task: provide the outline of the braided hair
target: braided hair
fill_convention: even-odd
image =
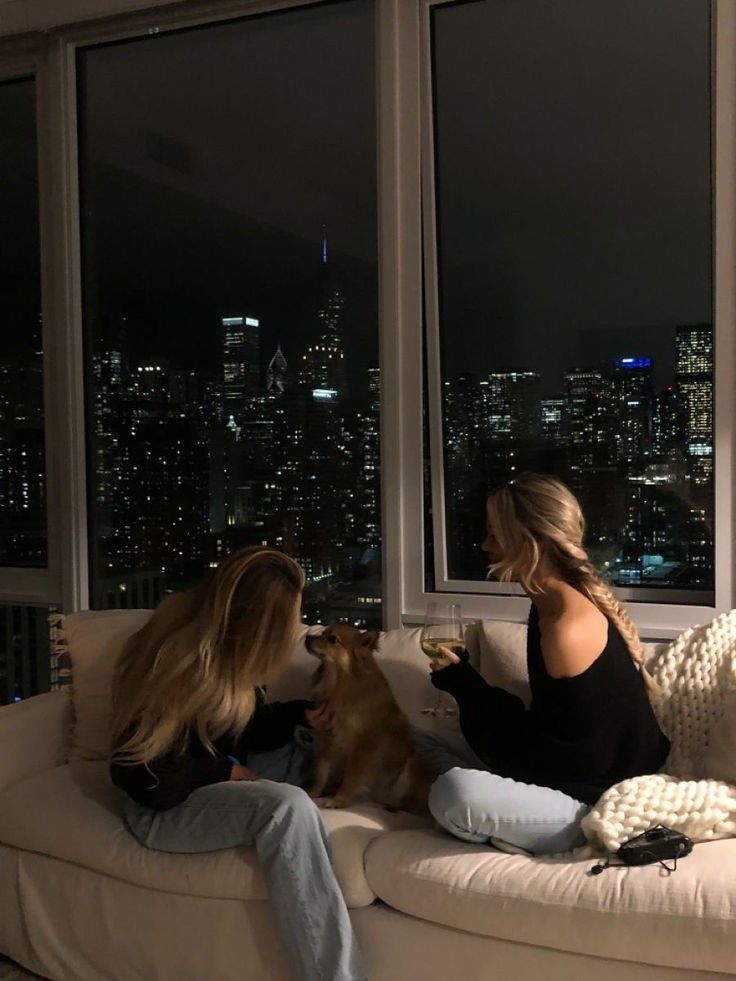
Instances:
[[[489,525],[503,553],[501,560],[490,567],[500,581],[518,580],[529,594],[543,591],[539,578],[539,565],[543,555],[547,556],[565,581],[584,595],[616,626],[641,674],[650,695],[659,694],[659,687],[646,669],[644,652],[634,623],[623,604],[618,600],[596,570],[583,546],[585,523],[579,503],[570,490],[560,481],[550,476],[525,473],[490,494],[487,505]]]

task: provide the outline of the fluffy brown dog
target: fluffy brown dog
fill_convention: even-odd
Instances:
[[[345,807],[358,798],[370,799],[386,806],[421,813],[427,811],[427,796],[434,774],[417,758],[411,741],[409,721],[398,705],[374,657],[379,635],[377,631],[362,632],[345,624],[329,625],[320,635],[309,635],[306,640],[307,649],[322,660],[313,677],[314,699],[317,704],[325,704],[332,715],[331,731],[316,732],[314,781],[309,794],[317,799],[327,792],[332,795],[323,803],[325,807]]]

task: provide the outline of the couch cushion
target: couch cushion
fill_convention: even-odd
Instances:
[[[480,672],[489,683],[502,688],[518,696],[528,705],[530,697],[526,652],[527,623],[516,623],[492,620],[479,621]]]
[[[267,899],[266,887],[252,846],[194,855],[175,855],[152,851],[139,844],[121,823],[123,795],[110,781],[106,764],[98,762],[75,762],[27,779],[0,794],[0,842],[24,850],[52,856],[142,886],[166,892],[212,898]],[[428,821],[403,813],[390,813],[376,805],[366,804],[343,810],[325,810],[321,812],[330,837],[335,870],[349,907],[367,906],[376,898],[364,875],[364,851],[375,836],[388,830],[426,825]]]
[[[127,639],[145,625],[152,611],[140,610],[114,610],[110,611],[88,611],[65,616],[61,623],[70,655],[72,674],[72,697],[75,717],[73,737],[69,757],[73,760],[103,760],[109,756],[111,707],[110,684],[115,664]]]
[[[507,854],[482,845],[464,843],[436,830],[405,830],[386,835],[372,842],[366,854],[366,873],[369,884],[379,898],[400,911],[444,925],[487,936],[614,959],[725,972],[733,968],[736,945],[736,839],[698,844],[692,854],[680,862],[675,873],[668,876],[658,867],[616,868],[597,876],[586,875],[592,864],[591,858],[572,861]]]
[[[109,729],[111,712],[110,685],[115,665],[126,639],[146,623],[152,612],[144,610],[84,611],[65,616],[62,623],[72,665],[72,694],[75,716],[75,726],[69,755],[71,760],[106,760],[110,751]],[[455,720],[433,719],[423,716],[421,710],[433,702],[437,694],[430,684],[428,662],[420,647],[421,627],[392,630],[382,633],[377,658],[399,703],[413,724],[441,731],[458,727]],[[494,621],[481,621],[468,625],[466,638],[472,660],[490,683],[503,687],[528,701],[528,679],[526,671],[526,625]],[[274,701],[309,697],[316,661],[306,650],[303,639],[307,632],[320,631],[321,627],[303,627],[288,668],[269,688],[269,698]]]
[[[436,692],[431,685],[428,659],[421,650],[420,641],[421,627],[398,629],[382,632],[376,659],[388,681],[399,704],[413,723],[422,724],[421,710],[435,700]],[[280,700],[310,697],[312,676],[318,664],[317,659],[307,651],[304,641],[306,634],[321,631],[321,627],[309,627],[296,645],[291,661],[285,672],[269,686],[269,699]]]
[[[518,623],[496,620],[480,620],[476,626],[480,658],[479,669],[486,680],[491,684],[505,689],[521,698],[528,707],[531,697],[529,687],[526,652],[527,623]],[[647,664],[651,667],[660,652],[666,648],[666,644],[642,643]]]
[[[106,760],[110,754],[111,681],[116,662],[128,637],[142,627],[150,617],[152,611],[140,610],[84,611],[65,616],[62,625],[70,655],[72,670],[72,694],[75,716],[75,724],[69,758],[73,760]],[[413,723],[440,729],[453,727],[444,720],[427,721],[420,710],[433,701],[436,694],[430,683],[429,662],[419,646],[421,628],[391,630],[382,633],[377,658],[400,704]],[[309,632],[319,632],[321,627],[303,628],[286,671],[269,688],[269,700],[284,700],[310,697],[312,675],[317,665],[315,658],[307,652],[303,637]]]

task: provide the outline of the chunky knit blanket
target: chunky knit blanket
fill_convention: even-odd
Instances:
[[[736,614],[735,610],[720,616],[707,625],[691,628],[670,645],[657,659],[651,671],[662,691],[655,707],[661,726],[671,741],[671,752],[661,773],[637,777],[622,782],[607,790],[582,822],[583,831],[591,845],[614,853],[624,841],[660,823],[699,841],[736,835],[736,787],[716,780],[699,779],[699,761],[707,745],[710,731],[723,715],[727,697],[736,687]]]

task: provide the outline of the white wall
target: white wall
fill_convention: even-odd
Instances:
[[[169,4],[176,0],[0,0],[0,36],[7,36],[32,31],[39,31],[84,20]]]

